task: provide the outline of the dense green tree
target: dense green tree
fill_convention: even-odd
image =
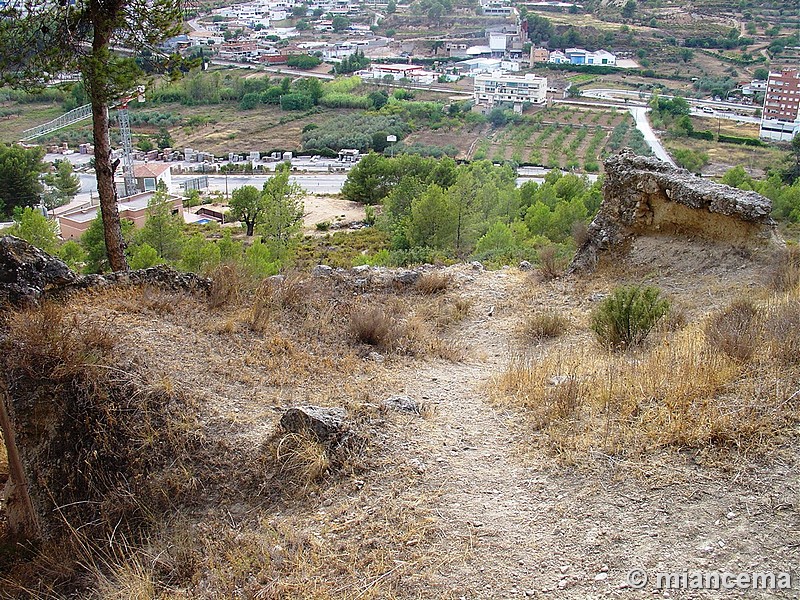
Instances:
[[[71,162],[67,160],[62,160],[55,163],[55,172],[45,175],[44,182],[52,188],[52,194],[46,195],[44,203],[47,209],[51,210],[68,203],[77,195],[80,190],[81,186],[79,177],[73,173],[73,168]]]
[[[390,183],[387,179],[389,164],[386,158],[371,151],[359,161],[350,171],[342,189],[342,194],[349,200],[366,204],[377,204],[389,193]]]
[[[242,243],[234,240],[232,238],[231,230],[227,228],[223,232],[223,236],[217,244],[220,251],[220,260],[223,262],[237,262],[243,257],[244,251]]]
[[[505,261],[512,259],[517,245],[515,238],[509,226],[501,222],[495,222],[483,236],[478,240],[476,248],[476,255],[484,260],[491,259]]]
[[[13,0],[4,4],[0,15],[0,73],[5,83],[20,87],[38,87],[64,72],[80,72],[92,112],[95,167],[109,260],[113,270],[125,270],[127,265],[115,191],[109,132],[109,106],[131,91],[141,71],[133,59],[116,57],[111,51],[111,45],[137,49],[152,48],[165,39],[179,32],[182,21],[182,4],[174,0],[150,0],[146,2],[90,0],[83,2],[46,2],[32,3]]]
[[[147,244],[156,250],[159,258],[169,262],[180,260],[184,239],[182,231],[182,219],[177,215],[172,214],[172,203],[166,190],[165,186],[161,186],[149,200],[147,211],[147,219],[143,227],[137,232],[136,239],[141,244]]]
[[[287,66],[294,68],[306,70],[311,69],[317,66],[322,62],[318,57],[305,54],[291,56],[287,60]]]
[[[636,0],[628,0],[623,7],[621,13],[623,18],[628,19],[632,19],[637,9]]]
[[[57,226],[55,221],[47,219],[39,209],[28,207],[16,210],[13,224],[8,233],[25,240],[40,249],[51,254],[55,254],[58,247],[58,241]]]
[[[721,180],[723,184],[742,189],[752,190],[753,183],[752,179],[741,165],[739,165],[727,171],[723,176]]]
[[[266,181],[261,192],[261,198],[264,208],[264,218],[258,228],[263,240],[267,240],[279,258],[285,258],[287,250],[296,242],[301,228],[304,211],[304,206],[302,200],[304,193],[301,187],[295,182],[289,180],[290,175],[288,170],[284,169]]]
[[[217,243],[207,240],[202,234],[198,233],[189,237],[184,244],[180,265],[183,270],[198,273],[206,273],[221,263],[221,250]]]
[[[263,220],[264,208],[261,198],[261,194],[255,186],[248,185],[239,188],[233,191],[229,205],[231,216],[236,220],[243,222],[246,226],[247,236],[253,236],[255,227],[258,224]]]
[[[449,208],[445,192],[439,185],[431,184],[423,194],[412,201],[410,217],[407,234],[409,241],[416,246],[440,249],[445,249],[451,246],[455,233],[455,221]]]
[[[81,271],[85,264],[86,254],[81,245],[77,242],[73,240],[68,240],[58,248],[57,254],[68,266],[72,270],[77,272]]]
[[[753,75],[754,79],[761,80],[767,80],[769,76],[769,69],[764,67],[756,68]]]
[[[343,31],[349,28],[351,24],[351,20],[346,17],[341,15],[335,15],[331,21],[331,25],[335,31]]]
[[[158,251],[147,243],[143,243],[132,249],[129,261],[130,268],[135,270],[149,268],[165,262],[159,256]]]
[[[80,244],[83,248],[85,252],[85,272],[90,273],[100,273],[108,271],[111,268],[107,253],[107,248],[104,235],[105,229],[101,214],[98,214],[98,218],[95,218],[80,238]],[[133,235],[133,222],[127,219],[122,219],[121,226],[124,242],[131,242]]]
[[[41,147],[27,149],[14,145],[0,145],[0,214],[7,217],[11,215],[16,207],[38,206],[42,198],[43,187],[39,179],[40,174],[46,169],[42,159],[45,153]]]

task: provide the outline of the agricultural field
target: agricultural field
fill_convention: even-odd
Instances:
[[[510,124],[476,143],[468,159],[487,159],[497,162],[510,161],[517,164],[526,164],[588,172],[597,172],[603,156],[625,146],[631,146],[641,153],[649,153],[633,125],[632,118],[625,111],[586,109],[561,106],[544,109],[516,124]]]

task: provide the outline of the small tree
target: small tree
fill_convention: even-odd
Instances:
[[[254,186],[244,186],[235,190],[232,194],[230,203],[231,215],[233,218],[244,223],[247,229],[247,236],[253,236],[255,227],[263,219],[264,209],[261,199],[261,195],[258,189]]]
[[[660,319],[669,311],[669,301],[661,296],[659,289],[655,287],[623,286],[615,289],[591,315],[591,327],[601,345],[615,351],[623,350],[642,344]]]
[[[282,258],[296,239],[300,231],[304,210],[304,205],[302,200],[304,193],[302,189],[297,183],[289,181],[289,172],[286,168],[265,182],[261,195],[261,201],[264,208],[264,218],[259,230],[265,240],[269,241],[277,255]]]
[[[79,177],[73,173],[73,168],[71,162],[67,160],[62,160],[55,163],[55,173],[50,173],[44,177],[45,183],[52,188],[53,193],[45,195],[44,199],[44,203],[47,209],[51,210],[68,203],[74,198],[81,189],[81,185]]]
[[[15,216],[15,223],[10,229],[8,233],[27,241],[31,244],[44,251],[51,254],[55,253],[58,247],[58,243],[56,223],[48,219],[37,209],[27,207],[19,211]]]
[[[24,2],[20,0],[8,0],[0,11],[0,77],[3,83],[22,88],[38,88],[64,72],[80,72],[92,114],[95,167],[98,192],[105,230],[104,238],[111,267],[116,271],[127,269],[123,238],[116,198],[109,132],[109,106],[131,91],[141,71],[132,58],[121,58],[111,53],[112,46],[137,49],[154,48],[162,41],[178,33],[182,22],[182,3],[178,0],[149,0],[145,2],[130,0],[99,0],[44,2]]]
[[[12,145],[0,145],[0,213],[10,217],[15,207],[34,206],[39,204],[43,190],[39,177],[46,167],[42,161],[45,151],[41,148],[27,149]]]
[[[172,214],[172,205],[165,187],[162,182],[148,203],[147,220],[142,228],[138,233],[136,237],[140,244],[147,244],[155,249],[159,258],[168,261],[176,261],[180,259],[184,236],[182,232],[182,222],[179,216]]]

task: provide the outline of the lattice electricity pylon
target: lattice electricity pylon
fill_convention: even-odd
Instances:
[[[136,193],[136,183],[134,175],[134,168],[132,154],[132,140],[131,136],[129,115],[127,107],[127,100],[118,107],[118,118],[120,129],[123,153],[122,156],[122,166],[124,179],[125,195],[130,196]]]

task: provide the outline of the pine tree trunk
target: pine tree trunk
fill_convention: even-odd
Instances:
[[[123,5],[123,0],[104,2],[100,0],[90,0],[89,10],[94,27],[91,53],[84,65],[83,73],[88,95],[92,103],[93,135],[95,150],[95,167],[98,192],[102,214],[105,242],[109,263],[113,271],[128,271],[128,266],[124,251],[124,241],[122,236],[112,162],[109,129],[109,103],[116,98],[112,83],[113,76],[109,71],[109,46],[114,27]]]
[[[109,122],[108,107],[106,103],[92,98],[93,134],[95,149],[95,165],[97,186],[101,209],[107,254],[112,271],[127,271],[128,267],[124,252],[124,242],[122,236],[111,158],[111,150],[108,126]]]

